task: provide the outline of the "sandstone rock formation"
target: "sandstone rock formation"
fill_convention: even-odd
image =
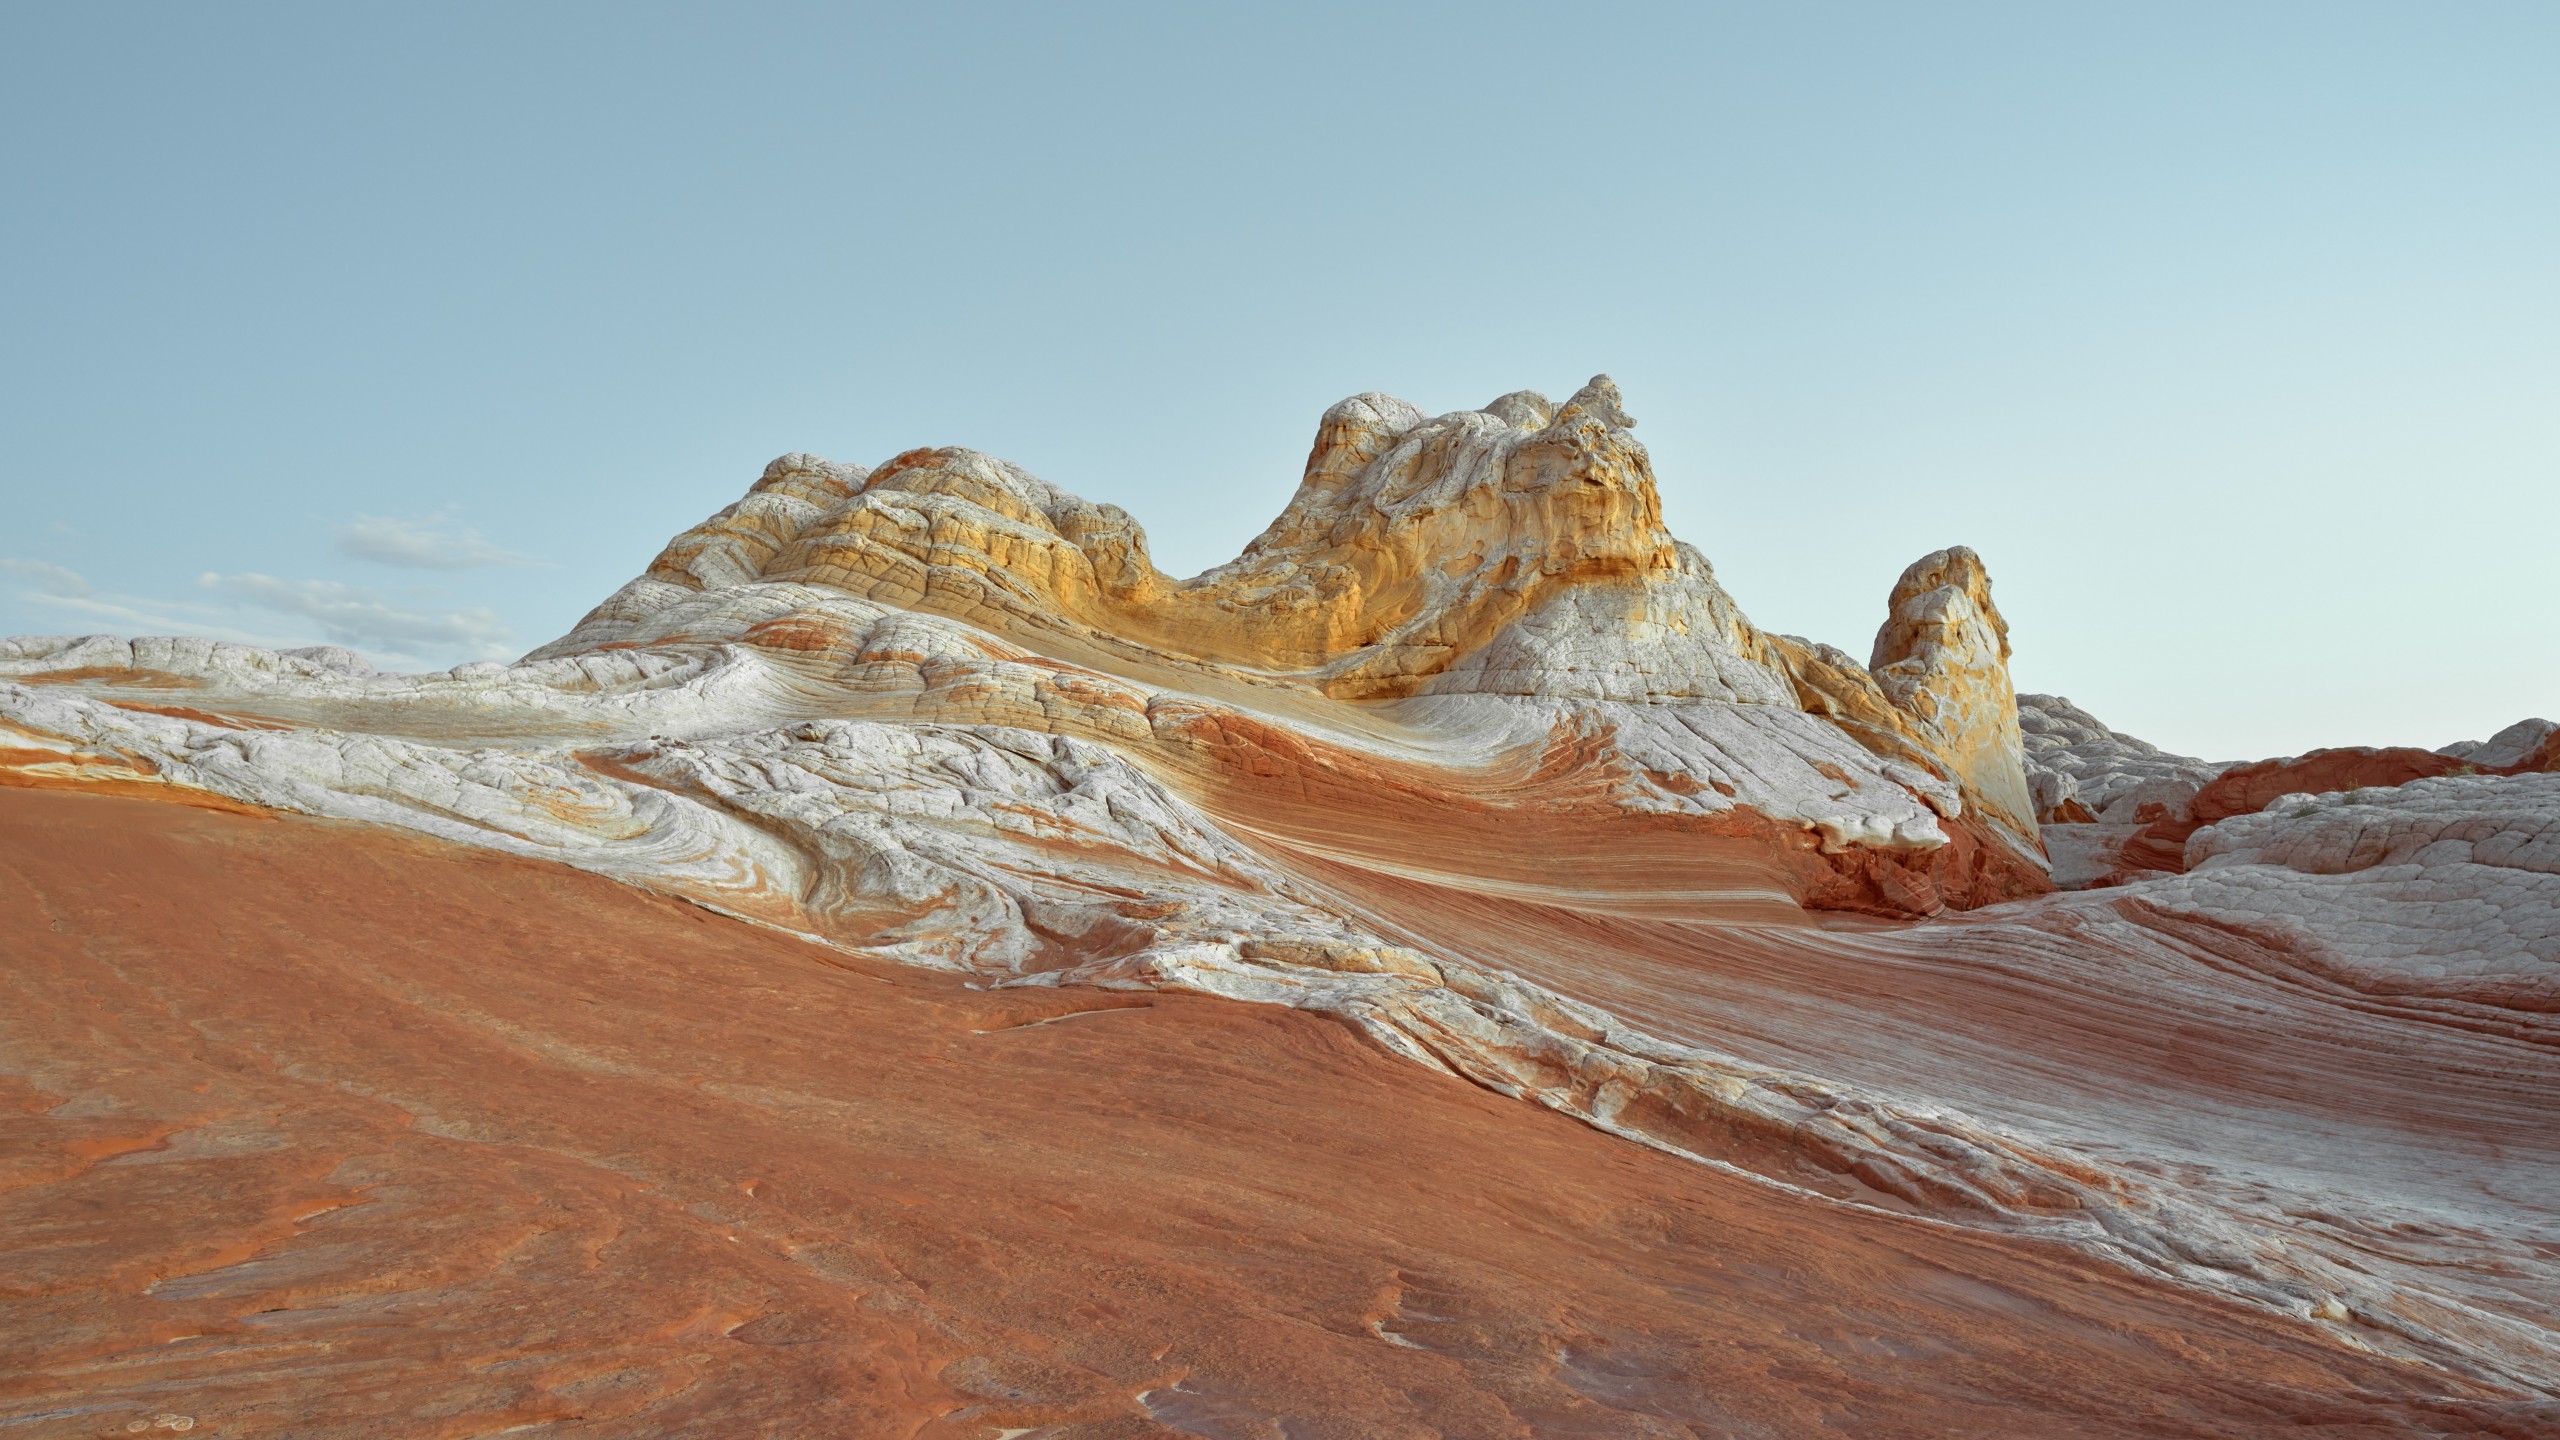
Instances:
[[[2085,711],[2059,696],[2031,694],[2017,696],[2018,718],[2024,746],[2024,764],[2040,824],[2130,820],[2141,803],[2168,803],[2164,797],[2191,794],[2229,766],[2167,753],[2143,740],[2114,731]],[[2133,793],[2146,785],[2154,788],[2138,797]]]
[[[2533,716],[2505,728],[2484,742],[2459,742],[2439,749],[2436,753],[2462,761],[2482,770],[2548,771],[2560,768],[2560,724]]]
[[[2354,1347],[2444,1403],[2536,1406],[2560,1387],[2560,1139],[2554,1132],[2560,797],[2528,763],[2551,737],[2498,737],[2512,774],[2421,751],[2403,774],[2321,756],[2240,770],[2162,753],[2049,696],[2012,696],[2006,631],[1980,558],[1958,546],[1924,556],[1891,589],[1871,660],[1752,626],[1701,555],[1664,531],[1649,462],[1605,376],[1559,406],[1525,391],[1445,417],[1369,394],[1327,411],[1295,497],[1239,559],[1186,581],[1158,573],[1134,521],[974,451],[912,450],[872,470],[788,455],[562,637],[515,664],[389,676],[344,653],[98,636],[0,641],[0,779],[12,785],[364,823],[588,871],[802,940],[849,963],[952,971],[994,994],[1212,996],[1335,1016],[1385,1055],[1559,1112],[1839,1225],[1903,1216],[2056,1263],[2105,1266],[2166,1303],[2234,1300],[2318,1345]],[[1598,1433],[1644,1433],[1622,1409]]]
[[[776,461],[746,499],[675,540],[649,569],[531,661],[593,656],[617,647],[739,642],[770,650],[893,655],[953,663],[1065,661],[1140,687],[1123,698],[1173,690],[1244,709],[1274,706],[1427,756],[1456,734],[1523,748],[1565,729],[1590,734],[1622,771],[1623,804],[1702,818],[1740,809],[1814,834],[1825,854],[1859,846],[1897,851],[1921,909],[2043,888],[2015,759],[1976,746],[1958,759],[1944,733],[1890,703],[1860,665],[1757,631],[1718,583],[1706,559],[1665,530],[1649,461],[1607,376],[1559,406],[1527,391],[1436,419],[1389,395],[1355,396],[1325,413],[1296,496],[1238,559],[1186,582],[1161,575],[1127,514],[1068,495],[1009,464],[965,450],[913,450],[870,472],[795,455]],[[1973,655],[1951,631],[1941,662],[2005,696],[2004,656]],[[905,649],[868,651],[886,623]],[[1310,704],[1322,699],[1371,702],[1357,713]],[[971,634],[919,622],[924,615],[965,622]],[[1948,871],[1950,829],[1964,832]]]
[[[2006,624],[1991,599],[1989,577],[1975,552],[1959,545],[1921,558],[1903,573],[1890,595],[1888,618],[1877,634],[1869,669],[1888,699],[1932,739],[1978,804],[2013,833],[2033,836],[2038,812],[2028,790],[2017,701],[2007,673],[2010,650]]]
[[[983,987],[729,923],[593,877],[372,827],[0,790],[0,1051],[11,1058],[2,1245],[10,1258],[0,1419],[34,1436],[580,1433],[621,1437],[1155,1437],[1251,1434],[1273,1415],[1302,1435],[1807,1435],[1850,1421],[1874,1436],[2527,1433],[2528,1403],[2350,1348],[2293,1322],[2165,1288],[2112,1266],[1796,1195],[1629,1144],[1398,1061],[1315,1016],[1194,996]]]
[[[2021,696],[2018,713],[2028,738],[2029,783],[2040,797],[2039,814],[2056,884],[2067,890],[2188,869],[2187,842],[2200,828],[2265,809],[2282,796],[2402,786],[2417,779],[2451,775],[2510,775],[2560,771],[2560,728],[2536,718],[2518,722],[2487,742],[2465,742],[2430,752],[2404,747],[2339,747],[2247,764],[2216,764],[2165,754],[2146,742],[2112,731],[2066,700],[2048,696]]]
[[[755,582],[799,584],[958,619],[1026,640],[1070,637],[1108,653],[1182,670],[1291,682],[1339,698],[1383,698],[1443,690],[1616,699],[1689,698],[1785,704],[1787,687],[1732,651],[1751,632],[1700,563],[1686,567],[1662,520],[1648,460],[1606,376],[1559,407],[1527,391],[1435,420],[1389,395],[1356,396],[1326,412],[1296,497],[1237,560],[1182,583],[1154,569],[1142,530],[1118,507],[1092,505],[997,459],[961,449],[911,450],[871,472],[793,455],[777,460],[747,499],[672,543],[647,572],[538,657],[577,653],[644,633],[648,619],[691,596]],[[1520,619],[1558,602],[1609,622],[1596,629],[1563,615],[1518,637],[1459,682],[1432,683]]]

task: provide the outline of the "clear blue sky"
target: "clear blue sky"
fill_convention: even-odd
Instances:
[[[7,6],[0,25],[0,633],[202,631],[287,644],[339,639],[412,666],[516,653],[554,635],[784,450],[870,463],[917,444],[970,444],[1137,515],[1175,574],[1227,558],[1285,502],[1322,408],[1373,388],[1443,411],[1614,373],[1653,453],[1675,529],[1706,551],[1755,621],[1864,653],[1901,567],[1949,542],[1983,552],[2014,630],[2016,677],[2169,747],[2219,758],[2478,737],[2560,698],[2560,4],[2224,4],[2190,5],[1339,6]]]

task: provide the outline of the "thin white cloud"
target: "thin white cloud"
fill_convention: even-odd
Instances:
[[[66,567],[49,562],[0,556],[0,570],[21,577],[33,585],[35,594],[52,597],[77,597],[90,595],[92,588],[84,577]]]
[[[56,608],[116,623],[121,632],[136,634],[205,634],[215,638],[273,647],[293,643],[280,635],[223,625],[219,618],[229,613],[178,603],[109,596],[81,597],[39,594],[28,597]]]
[[[403,518],[364,515],[338,528],[334,545],[341,554],[387,565],[423,569],[460,569],[484,566],[541,566],[548,562],[497,545],[475,530],[445,517]]]
[[[67,567],[49,562],[0,557],[0,569],[27,582],[17,589],[21,600],[104,623],[121,633],[198,635],[268,648],[285,648],[302,642],[272,631],[239,625],[237,608],[99,592],[85,577]]]
[[[352,647],[407,655],[460,652],[482,659],[505,659],[511,655],[507,629],[495,612],[485,608],[429,609],[398,606],[377,589],[321,580],[286,580],[252,572],[228,576],[209,572],[199,578],[199,588],[256,606],[316,622],[331,641]]]
[[[0,573],[16,578],[18,598],[33,605],[78,616],[91,628],[130,635],[193,635],[274,649],[301,648],[317,638],[358,650],[388,668],[429,669],[467,659],[505,660],[514,654],[506,625],[487,608],[438,609],[407,604],[372,588],[318,580],[288,580],[255,573],[202,575],[197,584],[208,598],[200,600],[137,596],[101,591],[76,571],[52,562],[0,557]]]

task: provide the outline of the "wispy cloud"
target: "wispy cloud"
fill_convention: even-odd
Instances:
[[[540,566],[549,562],[499,546],[478,532],[447,517],[403,518],[363,515],[337,529],[335,548],[342,554],[391,566],[425,569],[461,569],[485,566]]]
[[[505,659],[511,654],[506,627],[494,611],[484,608],[438,609],[403,607],[376,589],[323,580],[286,580],[252,572],[230,575],[208,572],[198,579],[199,588],[265,609],[300,617],[318,624],[331,641],[353,647],[407,655],[461,651],[481,659]]]
[[[38,594],[55,597],[84,597],[91,593],[92,588],[84,577],[66,567],[49,562],[0,556],[0,571],[18,576]]]
[[[232,607],[99,592],[85,577],[67,567],[44,561],[0,557],[0,571],[19,578],[18,597],[42,607],[84,617],[89,624],[103,623],[127,634],[189,634],[273,648],[300,643],[290,637],[234,624],[241,618]]]
[[[256,573],[202,575],[196,585],[206,598],[190,599],[130,595],[100,590],[75,570],[51,562],[0,557],[0,573],[16,578],[18,596],[30,604],[80,617],[91,627],[126,634],[183,634],[279,649],[307,645],[317,638],[363,651],[375,661],[395,668],[428,669],[464,658],[502,660],[513,654],[506,625],[487,608],[432,608],[405,603],[372,588],[318,580],[288,580]]]

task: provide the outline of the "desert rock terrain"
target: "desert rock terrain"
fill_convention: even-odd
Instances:
[[[1238,559],[1185,581],[1158,572],[1135,521],[971,450],[911,450],[871,469],[789,454],[560,638],[515,663],[386,675],[351,653],[112,635],[0,640],[0,830],[10,1177],[1,1419],[20,1433],[490,1434],[525,1425],[606,1433],[997,1436],[2554,1434],[2560,1417],[2560,739],[2544,720],[2438,750],[2342,749],[2240,764],[2167,754],[2055,696],[2019,695],[1985,559],[1949,544],[1885,578],[1869,657],[1755,627],[1698,550],[1673,538],[1623,397],[1604,376],[1560,404],[1526,391],[1438,418],[1374,393],[1325,412],[1295,497]]]

